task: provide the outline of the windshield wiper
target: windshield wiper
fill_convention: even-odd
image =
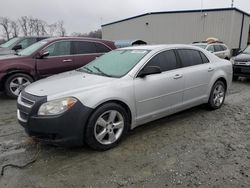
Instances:
[[[93,66],[97,71],[103,75],[109,77],[113,77],[111,75],[107,74],[104,72],[99,68],[95,66]]]
[[[82,67],[82,68],[77,69],[77,71],[82,71],[82,69],[88,70],[86,71],[92,73],[94,72],[90,69],[91,68],[86,67]],[[86,72],[85,70],[84,72]]]

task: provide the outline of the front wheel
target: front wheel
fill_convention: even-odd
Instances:
[[[208,103],[208,106],[213,110],[218,109],[223,105],[225,98],[226,92],[226,88],[225,84],[221,81],[217,81],[213,86],[211,91]]]
[[[27,86],[33,82],[33,79],[29,75],[21,73],[17,73],[10,76],[6,79],[5,86],[5,91],[8,96],[12,98],[17,98],[20,92]]]
[[[89,147],[93,149],[100,150],[106,150],[116,146],[126,134],[128,130],[129,124],[129,119],[128,115],[126,111],[123,107],[118,104],[114,103],[107,103],[95,110],[95,111],[91,116],[86,126],[85,141]]]

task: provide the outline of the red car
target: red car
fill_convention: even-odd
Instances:
[[[76,69],[83,66],[93,60],[97,57],[116,48],[113,42],[99,39],[88,38],[72,37],[62,37],[58,38],[49,38],[38,42],[23,50],[15,55],[5,56],[0,56],[0,90],[4,91],[9,97],[16,98],[22,89],[31,83],[39,79],[43,78],[59,73],[67,71]]]

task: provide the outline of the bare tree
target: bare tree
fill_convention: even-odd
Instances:
[[[64,26],[64,21],[61,20],[56,23],[57,27],[57,31],[58,35],[63,37],[64,36],[66,35],[66,30]]]
[[[29,18],[27,16],[23,16],[19,19],[18,20],[19,24],[21,28],[22,32],[24,36],[28,36],[28,29],[29,25],[28,27]]]
[[[51,36],[55,36],[56,34],[57,28],[57,24],[55,23],[53,24],[48,24],[47,27],[48,34]]]
[[[11,20],[9,18],[5,17],[0,17],[0,24],[3,28],[3,30],[8,41],[10,39],[11,27]]]
[[[54,23],[53,24],[49,24],[46,22],[40,19],[31,17],[23,16],[16,21],[12,21],[9,19],[4,17],[0,17],[0,26],[3,26],[3,30],[6,37],[9,41],[10,35],[15,37],[19,35],[19,33],[21,33],[25,36],[30,36],[35,35],[39,36],[43,35],[60,36],[65,36],[66,34],[66,30],[64,26],[64,22],[62,20]]]
[[[13,37],[17,37],[19,34],[20,29],[19,25],[17,21],[11,21],[11,32]]]

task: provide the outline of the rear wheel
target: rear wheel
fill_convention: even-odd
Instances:
[[[129,118],[127,113],[125,109],[121,106],[115,103],[106,103],[97,109],[91,116],[87,125],[86,130],[85,141],[89,147],[93,149],[100,150],[106,150],[116,146],[126,134],[128,130],[129,124]]]
[[[17,98],[20,92],[27,86],[33,82],[33,79],[29,75],[21,73],[17,73],[10,76],[6,79],[5,86],[5,91],[8,96],[12,98]]]
[[[216,110],[214,109],[218,109],[223,105],[225,98],[226,92],[226,88],[225,84],[221,81],[217,81],[213,86],[211,91],[208,103],[208,105],[210,108],[211,109]]]

